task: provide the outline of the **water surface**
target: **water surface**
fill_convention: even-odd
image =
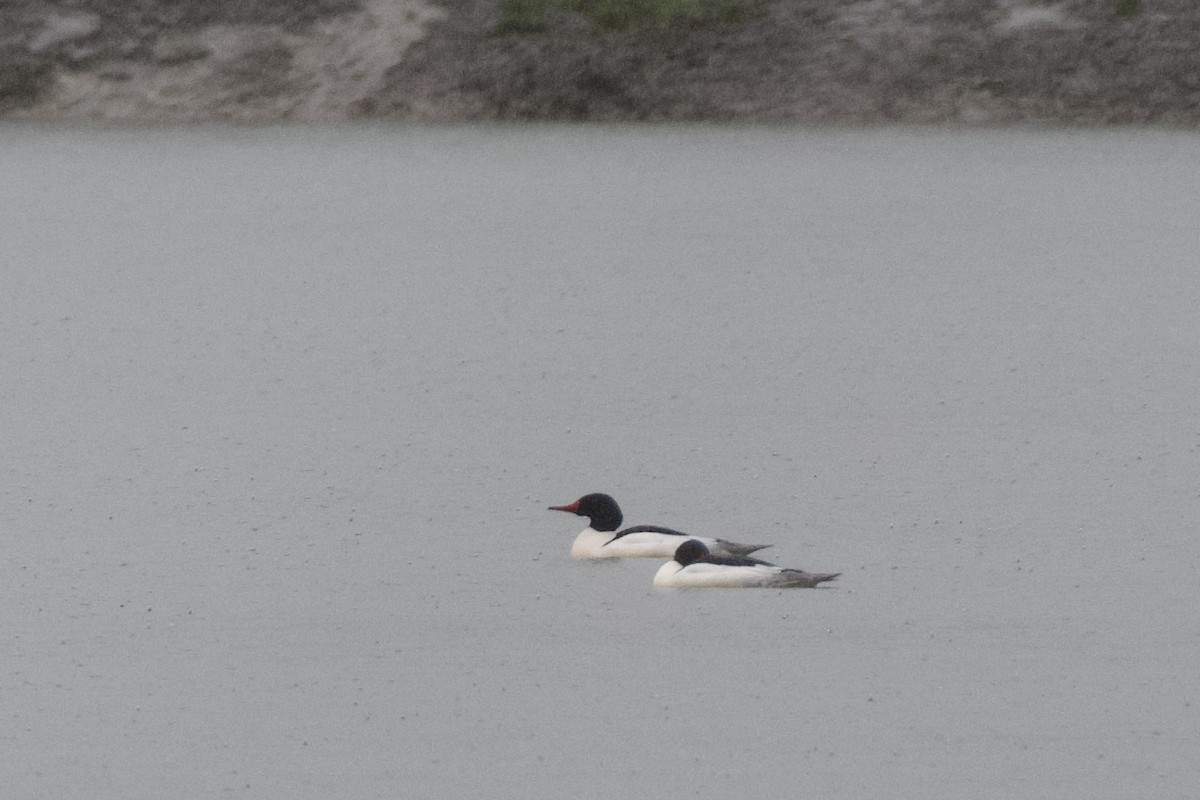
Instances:
[[[1189,797],[1200,783],[1197,505],[1200,139],[1173,133],[735,130],[672,128],[279,129],[122,132],[0,128],[0,319],[5,476],[0,501],[5,540],[2,677],[8,791],[29,798],[627,797],[1058,798]],[[774,545],[778,563],[845,574],[829,591],[653,591],[654,561],[580,565],[566,556],[580,520],[544,510],[591,490],[615,494],[629,520]]]

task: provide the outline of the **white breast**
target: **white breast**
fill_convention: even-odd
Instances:
[[[768,586],[771,579],[781,572],[780,568],[768,565],[732,566],[697,562],[684,567],[673,560],[661,566],[654,578],[654,586],[661,588],[728,588]]]
[[[578,535],[570,551],[571,556],[576,559],[631,558],[672,558],[677,548],[688,537],[652,532],[640,532],[627,534],[614,540],[612,532],[599,532],[589,527]]]
[[[581,560],[588,559],[596,559],[609,557],[603,550],[603,545],[612,539],[613,534],[609,532],[599,532],[589,527],[580,533],[576,538],[569,553],[573,558]]]

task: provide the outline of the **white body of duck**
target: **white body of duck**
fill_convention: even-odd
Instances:
[[[713,554],[701,540],[690,539],[679,546],[672,560],[660,567],[654,578],[654,586],[661,588],[812,588],[823,582],[835,579],[841,573],[812,573],[802,570],[780,567],[757,559],[742,557],[725,557]]]
[[[549,508],[588,517],[591,524],[576,537],[570,551],[571,557],[581,560],[613,558],[671,558],[683,541],[694,540],[701,541],[711,553],[730,556],[745,556],[769,545],[747,545],[715,538],[694,537],[682,532],[658,526],[642,525],[619,530],[623,517],[618,505],[610,495],[588,494],[571,504]]]

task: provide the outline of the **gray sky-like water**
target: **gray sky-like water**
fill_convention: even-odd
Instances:
[[[5,545],[0,693],[6,718],[4,782],[17,797],[825,797],[830,798],[1189,797],[1196,785],[1200,575],[1196,543],[1200,298],[1200,139],[1180,133],[541,127],[104,131],[0,128],[0,317],[5,473],[0,499]],[[615,494],[628,520],[776,546],[763,554],[784,565],[845,573],[831,590],[662,592],[649,584],[657,562],[572,563],[566,551],[582,520],[544,510],[594,490]]]

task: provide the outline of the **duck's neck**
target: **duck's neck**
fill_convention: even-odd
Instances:
[[[576,538],[570,550],[570,555],[576,559],[592,559],[607,557],[602,550],[603,546],[613,538],[613,532],[598,531],[590,527],[580,533]]]

